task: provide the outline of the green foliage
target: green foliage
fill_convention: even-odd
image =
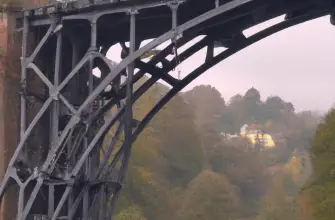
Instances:
[[[116,216],[116,220],[146,220],[146,219],[143,215],[143,214],[140,209],[141,208],[134,206],[132,206],[128,208],[124,210],[123,210]]]
[[[210,171],[205,171],[196,178],[191,182],[185,194],[185,196],[179,215],[178,219],[185,220],[198,220],[217,219],[226,220],[235,219],[238,217],[239,209],[239,202],[235,192],[234,188],[227,179],[221,176]]]
[[[306,150],[315,126],[314,119],[307,114],[296,115],[293,111],[293,105],[284,101],[278,97],[270,97],[264,104],[260,99],[260,93],[254,88],[250,89],[244,96],[238,95],[231,98],[228,105],[216,89],[210,86],[198,86],[190,91],[176,96],[158,113],[134,144],[126,182],[118,208],[118,220],[137,219],[158,220],[210,220],[214,219],[231,220],[275,220],[280,212],[286,212],[283,218],[277,220],[296,220],[295,198],[298,186],[290,175],[285,175],[273,184],[275,176],[270,169],[275,168],[279,174],[283,173],[281,167],[287,163],[298,148],[301,152]],[[251,122],[258,124],[268,132],[281,133],[286,138],[280,148],[261,152],[250,149],[247,140],[229,141],[224,138],[221,133],[238,133],[242,125]],[[135,103],[134,114],[136,119],[141,120],[169,89],[157,83],[142,97]],[[142,80],[134,87],[138,88],[145,81]],[[281,195],[277,202],[274,197]],[[111,130],[110,134],[116,132]]]
[[[196,123],[201,133],[201,139],[202,143],[205,148],[209,148],[213,146],[221,140],[221,139],[218,135],[223,129],[224,126],[220,120],[226,107],[225,102],[218,90],[217,91],[214,87],[201,85],[196,87],[190,91],[186,92],[183,97],[191,108],[194,110]]]
[[[316,134],[313,139],[311,148],[312,156],[312,160],[314,167],[314,172],[313,177],[311,182],[305,189],[305,191],[308,191],[312,200],[313,214],[313,220],[330,220],[335,218],[335,181],[334,177],[335,173],[335,163],[334,159],[335,155],[335,109],[332,109],[326,116],[323,123],[319,125]]]
[[[244,96],[246,100],[253,102],[259,102],[261,101],[261,97],[260,92],[256,89],[252,87],[252,88],[248,90],[245,94],[245,96]]]
[[[218,145],[216,149],[208,153],[208,159],[214,171],[226,176],[234,185],[238,186],[241,194],[243,198],[243,201],[248,202],[258,198],[259,199],[262,194],[266,184],[265,179],[265,172],[266,168],[263,162],[260,154],[256,152],[246,151],[242,149],[223,141]]]
[[[175,198],[179,187],[184,187],[203,170],[205,163],[205,158],[195,121],[194,115],[182,98],[178,96],[171,100],[168,104],[152,121],[133,145],[132,156],[129,168],[127,180],[119,206],[119,212],[134,203],[139,206],[147,219],[170,219],[177,208],[180,200]],[[135,104],[135,118],[141,120],[145,115],[163,95],[167,89],[158,83],[145,95]]]
[[[183,102],[182,98],[177,96],[168,105],[168,106],[161,111],[153,122],[153,126],[155,127],[155,137],[161,141],[159,147],[162,153],[162,157],[167,161],[165,172],[168,177],[172,182],[182,186],[187,185],[193,178],[199,174],[204,167],[205,161],[204,153],[199,136],[198,131],[194,123],[195,118],[191,113],[190,115],[191,109]]]
[[[264,197],[262,201],[262,205],[261,207],[260,214],[256,220],[284,220],[288,219],[292,220],[296,220],[299,218],[298,211],[295,201],[292,197],[288,197],[285,188],[283,184],[284,177],[278,173],[274,177],[271,182],[267,193]]]

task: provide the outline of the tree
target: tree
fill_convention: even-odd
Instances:
[[[267,120],[264,119],[263,112],[263,104],[261,101],[261,97],[259,91],[252,87],[252,88],[248,90],[245,94],[243,103],[243,107],[245,110],[245,115],[248,116],[247,119],[246,123],[254,122],[263,123]]]
[[[254,152],[250,151],[246,151],[242,148],[239,148],[236,144],[232,145],[229,143],[223,141],[212,151],[208,153],[208,159],[213,171],[221,174],[227,177],[231,183],[238,187],[239,195],[241,199],[241,204],[246,205],[247,209],[252,211],[257,210],[257,204],[255,201],[259,200],[263,194],[266,187],[267,182],[266,171],[261,154]]]
[[[226,108],[225,101],[222,97],[219,91],[213,87],[208,85],[195,86],[192,90],[187,92],[182,96],[189,104],[194,110],[195,114],[195,118],[198,126],[202,126],[210,123],[213,129],[221,129],[220,125],[217,120],[220,119],[222,114]]]
[[[335,212],[333,211],[335,208],[335,165],[334,161],[335,155],[335,109],[332,109],[326,116],[323,123],[320,124],[313,139],[311,148],[313,167],[314,165],[314,173],[311,182],[308,184],[303,192],[304,193],[308,192],[311,199],[311,204],[313,211],[313,220],[330,220],[335,219]]]
[[[218,90],[211,86],[203,86],[197,86],[183,95],[184,100],[186,100],[190,108],[194,111],[195,115],[195,119],[198,130],[201,134],[201,141],[204,148],[207,149],[211,148],[217,143],[221,141],[220,133],[225,130],[225,124],[222,123],[222,117],[226,110],[225,101]]]
[[[243,96],[239,94],[236,95],[230,98],[229,103],[229,105],[233,105],[242,101],[243,101]]]
[[[143,215],[139,207],[135,206],[132,206],[128,208],[123,210],[116,216],[116,220],[146,220],[146,219]]]
[[[285,102],[278,96],[270,96],[270,98],[269,96],[265,102],[266,105],[270,108],[279,110],[284,108],[285,106]]]
[[[134,143],[126,181],[119,204],[118,210],[121,212],[134,205],[138,206],[146,219],[153,219],[168,220],[174,217],[170,214],[175,212],[179,205],[180,200],[176,191],[183,188],[203,170],[205,163],[205,157],[197,128],[195,125],[195,115],[192,109],[184,101],[181,97],[177,95],[159,112]],[[168,89],[160,84],[156,84],[135,104],[134,108],[135,118],[141,120]]]
[[[280,174],[276,174],[272,181],[270,186],[267,192],[262,201],[261,209],[260,214],[256,220],[287,220],[285,219],[294,220],[298,220],[298,212],[297,207],[293,198],[288,197],[283,185],[284,176]]]
[[[289,111],[294,112],[295,110],[294,106],[291,102],[287,102],[289,103],[286,103],[285,109]]]
[[[119,215],[117,220],[132,219],[150,219],[169,220],[173,219],[188,220],[210,220],[214,219],[231,220],[254,220],[261,211],[260,219],[272,220],[273,216],[278,217],[280,212],[285,212],[279,220],[296,220],[290,206],[294,206],[296,189],[290,175],[278,185],[273,184],[273,173],[283,173],[281,166],[285,164],[292,155],[295,149],[303,150],[301,146],[307,146],[309,141],[304,141],[313,135],[312,131],[315,127],[314,119],[305,114],[295,114],[291,106],[279,97],[269,97],[265,103],[260,101],[260,93],[252,87],[243,97],[239,95],[232,97],[227,106],[218,90],[210,86],[198,86],[188,92],[179,94],[170,101],[155,117],[133,145],[132,154],[125,185],[117,209]],[[225,139],[220,132],[238,133],[242,125],[255,122],[255,129],[262,129],[266,123],[266,133],[279,133],[282,139],[288,138],[279,148],[257,152],[249,148],[247,140],[243,138]],[[167,87],[157,83],[143,96],[134,105],[134,115],[137,120],[141,120],[163,96],[168,91]],[[276,120],[272,120],[273,116],[265,114],[269,108],[278,114]],[[146,81],[144,77],[134,86],[137,88]],[[291,148],[285,148],[287,142]]]
[[[245,99],[255,102],[261,102],[261,98],[260,93],[258,90],[253,87],[247,91],[244,96]]]
[[[236,219],[239,215],[240,211],[239,206],[239,202],[234,188],[225,177],[223,177],[210,171],[204,171],[190,183],[186,191],[182,206],[180,210],[178,219],[185,220],[199,220],[216,219],[225,220]]]

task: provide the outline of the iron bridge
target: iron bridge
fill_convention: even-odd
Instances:
[[[218,63],[241,50],[273,34],[290,27],[329,14],[333,22],[334,0],[160,0],[137,0],[111,2],[106,0],[85,0],[69,1],[63,0],[36,8],[25,8],[17,20],[17,28],[22,34],[21,75],[21,91],[20,140],[10,162],[0,187],[0,200],[12,214],[12,219],[24,220],[29,219],[45,219],[58,220],[63,219],[102,220],[113,219],[116,204],[125,181],[125,176],[131,153],[132,144],[150,121],[166,103],[193,80]],[[160,79],[171,85],[171,90],[139,121],[133,119],[133,104]],[[182,79],[175,78],[169,73],[184,61],[203,48],[207,49],[206,57],[194,71],[190,72]],[[248,37],[243,34],[244,30],[281,15],[285,15],[285,20]],[[122,45],[121,60],[117,65],[106,57],[107,50],[116,43]],[[143,55],[167,41],[169,45],[157,53],[147,62],[142,60]],[[151,74],[137,89],[132,86],[146,75]],[[98,67],[101,71],[101,77],[96,77],[93,73],[93,69]],[[214,47],[226,48],[221,53],[214,55]],[[106,135],[113,128],[113,138],[104,139]],[[124,140],[121,146],[116,145],[124,135]],[[148,44],[140,45],[146,39],[152,39]],[[188,48],[181,50],[188,42],[193,42]],[[121,76],[127,77],[125,83],[121,83]],[[202,35],[201,41],[193,40]],[[102,150],[102,144],[109,147]],[[166,58],[173,55],[172,59]]]

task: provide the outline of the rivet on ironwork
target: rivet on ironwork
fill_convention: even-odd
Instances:
[[[215,6],[217,9],[220,5],[220,4],[219,0],[215,0]]]
[[[173,49],[173,53],[175,57],[175,61],[176,61],[175,67],[178,67],[179,63],[180,64],[178,52],[177,50],[178,48],[177,42],[178,38],[178,27],[177,29],[178,22],[177,13],[179,5],[179,3],[178,1],[174,1],[174,2],[169,3],[169,7],[171,8],[172,14],[172,30],[174,31],[174,35],[171,40],[174,45]],[[180,70],[178,70],[178,79],[180,79]],[[175,70],[175,68],[172,69]]]
[[[134,9],[131,9],[127,11],[127,14],[131,15],[132,14],[138,14],[139,13],[138,10]]]
[[[74,115],[73,118],[74,123],[76,123],[76,124],[80,122],[81,118],[79,114],[78,116],[78,113]]]
[[[74,186],[75,182],[75,177],[73,176],[70,177],[69,176],[67,181],[68,182],[66,182],[68,186]]]
[[[59,93],[55,88],[51,90],[50,91],[50,97],[54,100],[58,100],[58,97]]]
[[[28,16],[27,17],[31,15],[31,11],[25,11],[24,14],[24,16]]]
[[[57,25],[55,29],[53,31],[54,35],[55,34],[60,31],[63,27],[63,26],[64,25],[61,24]]]
[[[24,57],[20,57],[21,65],[24,66],[28,63],[27,62],[28,58]]]
[[[22,80],[21,79],[20,86],[20,90],[19,95],[21,95],[25,97],[27,96],[27,86],[26,79]]]

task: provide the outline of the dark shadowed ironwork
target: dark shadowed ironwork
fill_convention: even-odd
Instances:
[[[172,0],[159,1],[141,0],[127,1],[87,0],[65,1],[50,1],[36,8],[26,8],[17,20],[17,29],[22,31],[21,84],[21,118],[20,141],[12,158],[0,187],[0,201],[10,187],[18,187],[17,206],[17,220],[32,219],[95,219],[104,220],[113,218],[116,203],[125,180],[125,176],[131,153],[132,144],[150,121],[165,104],[193,80],[218,63],[246,47],[286,28],[329,14],[333,15],[334,1],[328,0],[307,0],[303,1],[281,0],[272,1],[264,0]],[[171,85],[171,89],[152,109],[141,121],[134,120],[132,106],[146,91],[160,79]],[[207,48],[206,58],[195,70],[189,73],[182,79],[176,79],[168,73],[203,48]],[[280,15],[286,15],[284,21],[248,37],[242,33],[246,29]],[[111,46],[118,43],[122,46],[122,61],[116,65],[105,56]],[[134,90],[133,84],[139,81],[147,73],[151,75],[141,86]],[[199,36],[204,37],[181,52],[177,50]],[[159,50],[154,49],[168,40],[172,41],[166,48]],[[224,51],[214,56],[214,47],[225,47]],[[97,67],[102,71],[100,78],[94,75],[92,70]],[[114,127],[113,138],[105,139],[106,134]],[[121,146],[117,146],[121,136],[125,136]],[[141,43],[148,39],[154,39],[141,47]],[[153,55],[147,63],[141,59]],[[126,77],[126,83],[121,83],[121,76]],[[172,54],[174,58],[170,60],[166,57]],[[135,68],[140,69],[135,74]]]

